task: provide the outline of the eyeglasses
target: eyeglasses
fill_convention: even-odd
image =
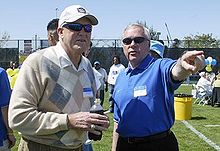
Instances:
[[[122,41],[124,45],[128,45],[132,43],[133,40],[135,42],[133,43],[139,44],[143,42],[145,42],[143,41],[147,38],[143,37],[136,37],[132,38],[128,37],[129,38],[124,38]]]
[[[90,33],[92,30],[92,25],[88,24],[82,25],[84,24],[76,23],[70,23],[68,24],[64,24],[63,27],[64,27],[71,30],[76,31],[81,31],[84,27],[84,30],[85,32]]]

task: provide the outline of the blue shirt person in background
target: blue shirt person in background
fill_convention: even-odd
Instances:
[[[185,53],[176,61],[167,58],[161,59],[155,59],[149,54],[150,48],[150,37],[149,30],[143,26],[135,23],[126,27],[123,33],[123,41],[122,39],[124,53],[129,62],[128,67],[120,73],[116,81],[113,97],[115,102],[114,111],[114,123],[113,138],[112,151],[138,151],[155,150],[159,151],[161,150],[174,151],[179,150],[177,140],[175,136],[170,130],[174,123],[174,90],[178,88],[186,77],[192,73],[195,73],[204,68],[204,58],[203,51],[191,51]]]
[[[150,45],[150,54],[155,58],[163,58],[164,52],[165,47],[164,44],[163,44],[160,42],[155,40],[151,40]]]
[[[13,133],[12,129],[9,128],[8,123],[8,107],[11,93],[10,84],[8,78],[8,76],[6,72],[3,68],[0,68],[0,109],[1,107],[0,116],[0,150],[9,151],[10,151],[10,147],[11,149],[15,144],[16,140],[13,134]]]

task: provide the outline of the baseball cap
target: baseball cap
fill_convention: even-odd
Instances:
[[[164,54],[164,49],[165,49],[164,45],[158,41],[152,40],[151,39],[151,43],[150,50],[156,52],[162,59]]]
[[[95,61],[94,64],[94,65],[99,64],[100,66],[100,62],[99,61]]]
[[[61,27],[66,23],[74,22],[81,18],[85,17],[89,19],[90,20],[92,25],[97,25],[98,23],[98,22],[97,18],[93,15],[92,15],[83,7],[79,5],[72,5],[68,7],[64,9],[64,10],[61,14],[59,20],[59,27]]]

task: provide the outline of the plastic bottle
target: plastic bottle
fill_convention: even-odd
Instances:
[[[103,108],[100,104],[101,100],[100,102],[100,99],[96,99],[95,102],[95,104],[91,107],[90,112],[91,113],[103,114],[104,110],[103,112]],[[94,134],[90,132],[88,134],[89,139],[91,140],[98,141],[96,140],[101,140],[102,137],[102,131],[100,131],[101,134],[99,135]]]

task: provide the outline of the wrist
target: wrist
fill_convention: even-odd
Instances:
[[[172,76],[173,80],[177,81],[181,81],[186,79],[191,73],[191,71],[185,69],[182,64],[183,63],[182,58],[179,58],[174,66],[172,70]]]
[[[67,115],[67,125],[68,131],[71,127],[69,117],[69,115]]]

